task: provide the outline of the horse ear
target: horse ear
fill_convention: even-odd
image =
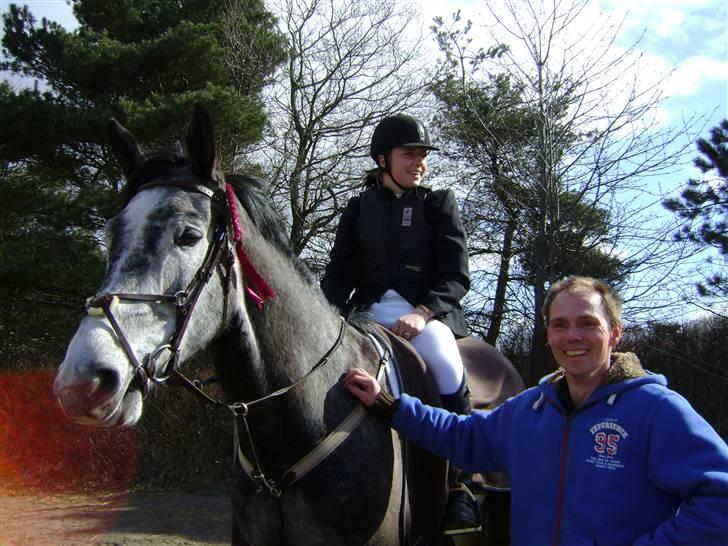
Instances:
[[[112,150],[114,154],[121,166],[123,172],[127,178],[144,159],[143,155],[135,138],[132,133],[123,126],[116,120],[116,119],[111,118],[108,123],[108,135]]]
[[[193,167],[193,171],[202,178],[207,179],[212,179],[217,166],[217,162],[213,126],[208,111],[201,103],[196,103],[193,118],[186,137],[186,146],[188,155]]]

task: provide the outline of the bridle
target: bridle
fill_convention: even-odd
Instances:
[[[134,369],[135,379],[145,397],[149,394],[151,383],[165,383],[171,375],[185,383],[195,384],[183,375],[178,368],[181,344],[195,306],[204,287],[210,280],[219,264],[223,264],[226,271],[225,292],[229,291],[230,271],[233,261],[233,254],[229,247],[227,227],[223,225],[216,228],[203,262],[185,289],[174,294],[143,294],[119,292],[106,292],[88,299],[86,303],[86,312],[90,315],[105,315],[117,337],[128,360]],[[145,363],[140,362],[115,316],[113,309],[119,301],[163,303],[174,306],[176,313],[176,328],[169,341],[157,347],[149,355]],[[175,185],[187,191],[200,193],[215,201],[220,201],[220,193],[201,185],[175,183],[168,181],[158,181],[141,186],[137,192],[155,187]],[[164,351],[169,351],[169,357],[160,372],[156,362]]]
[[[247,415],[250,407],[265,400],[285,394],[303,382],[324,365],[341,345],[346,331],[346,322],[342,319],[337,339],[324,355],[304,376],[290,385],[252,401],[231,403],[212,397],[203,390],[204,382],[189,379],[179,370],[180,346],[199,296],[219,265],[225,268],[224,292],[227,303],[233,263],[236,255],[243,272],[246,293],[260,308],[273,293],[258,273],[243,250],[241,229],[232,185],[225,184],[225,191],[215,191],[203,185],[163,180],[142,185],[137,191],[163,186],[175,186],[187,191],[201,193],[215,202],[225,201],[229,222],[216,228],[202,264],[186,288],[174,294],[140,294],[121,292],[108,292],[97,295],[86,301],[86,314],[106,317],[118,339],[129,362],[134,369],[135,377],[144,397],[149,394],[151,383],[163,383],[171,379],[186,388],[207,403],[227,408],[242,422],[252,456],[252,461],[247,458],[240,448],[235,427],[238,459],[243,470],[257,486],[256,492],[265,491],[278,498],[284,489],[299,480],[323,460],[344,441],[365,417],[367,410],[360,404],[319,444],[285,472],[278,481],[266,478],[261,467],[247,420]],[[176,328],[169,341],[159,346],[150,353],[145,363],[140,362],[116,318],[113,309],[118,301],[151,302],[173,305],[176,311]],[[164,350],[171,354],[159,373],[156,361]],[[380,379],[388,360],[388,354],[384,353],[380,358],[378,375]],[[232,246],[228,230],[233,231]]]

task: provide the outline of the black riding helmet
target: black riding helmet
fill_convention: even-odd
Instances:
[[[370,153],[373,160],[378,163],[378,158],[381,153],[386,159],[390,150],[397,147],[403,146],[420,147],[429,150],[439,150],[432,143],[428,132],[424,125],[417,119],[405,114],[397,114],[383,119],[376,127],[371,140]]]
[[[404,146],[419,147],[428,150],[439,150],[433,145],[428,132],[424,125],[417,118],[404,114],[398,114],[383,119],[376,127],[373,133],[370,148],[370,155],[377,164],[377,169],[368,172],[365,181],[365,186],[374,187],[379,183],[379,173],[383,171],[387,173],[396,186],[403,190],[408,191],[393,177],[390,166],[390,153],[393,148]],[[384,155],[385,163],[383,169],[379,164],[378,159],[379,155]]]

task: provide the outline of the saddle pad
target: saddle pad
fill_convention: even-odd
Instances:
[[[370,341],[374,346],[381,362],[384,362],[383,366],[386,378],[386,383],[390,393],[397,399],[401,393],[401,388],[396,356],[391,347],[384,338],[377,335],[371,332],[366,332]]]

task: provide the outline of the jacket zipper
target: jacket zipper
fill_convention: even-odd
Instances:
[[[565,427],[562,439],[560,474],[559,488],[557,505],[557,509],[554,532],[553,539],[553,546],[557,546],[559,541],[560,523],[563,509],[564,493],[566,478],[566,470],[568,450],[567,451],[571,419],[572,415],[571,414],[566,417]]]

